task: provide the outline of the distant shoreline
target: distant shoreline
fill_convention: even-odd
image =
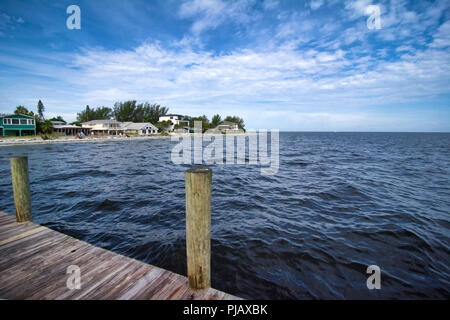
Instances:
[[[32,137],[18,137],[0,138],[0,147],[5,146],[29,145],[44,144],[71,143],[82,143],[95,142],[118,141],[145,140],[158,139],[169,139],[173,136],[183,136],[179,133],[173,133],[166,136],[157,135],[143,136],[113,136],[109,135],[96,137],[90,136],[86,136],[81,139],[74,136],[63,136],[55,138],[50,138],[47,140],[43,140],[40,136]],[[242,133],[233,133],[227,135],[237,135]],[[204,135],[208,135],[206,132]]]
[[[22,137],[12,138],[0,139],[0,147],[3,146],[31,145],[40,144],[72,143],[104,142],[109,141],[123,141],[138,140],[161,139],[166,139],[171,137],[169,136],[132,136],[128,137],[124,136],[114,136],[92,137],[84,137],[80,139],[74,136],[61,137],[45,140],[38,136],[34,137],[28,137],[20,138]]]

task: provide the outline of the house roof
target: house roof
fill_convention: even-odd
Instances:
[[[168,117],[172,116],[185,117],[183,115],[177,114],[168,114],[160,116],[160,118],[163,117]]]
[[[121,128],[125,128],[124,129],[128,126],[134,122],[121,122],[120,124]]]
[[[54,126],[57,125],[62,125],[67,124],[63,121],[50,121]]]
[[[157,129],[153,124],[149,123],[138,123],[129,122],[125,123],[122,123],[122,125],[121,127],[126,130],[139,130],[149,127],[153,129]]]
[[[32,116],[21,114],[16,114],[12,113],[14,114],[0,114],[0,118],[15,116],[21,116],[29,118],[33,118],[31,119],[35,118]]]
[[[220,125],[233,125],[233,126],[238,124],[233,122],[228,121],[224,121],[219,124]]]
[[[80,126],[72,125],[53,125],[53,128],[56,129],[81,129],[81,127]]]
[[[84,124],[93,124],[110,123],[119,123],[118,121],[111,119],[103,119],[99,120],[93,120],[81,123]]]

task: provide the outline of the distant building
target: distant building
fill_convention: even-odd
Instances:
[[[171,121],[172,124],[166,129],[169,131],[174,131],[174,127],[178,125],[178,126],[189,127],[189,122],[186,120],[185,120],[184,116],[176,114],[169,114],[167,115],[166,115],[159,117],[159,122],[166,121]]]
[[[125,133],[143,135],[154,134],[158,133],[158,130],[153,124],[149,123],[143,123],[125,122],[121,122],[121,127],[124,132]]]
[[[91,135],[118,135],[119,133],[123,133],[124,131],[121,126],[121,123],[115,120],[106,119],[104,120],[93,120],[86,122],[82,123],[82,129],[89,129]]]
[[[229,132],[240,131],[239,128],[238,124],[228,121],[224,121],[218,125],[215,129],[216,130],[218,130],[222,132]]]
[[[18,114],[11,114],[7,115],[0,115],[0,136],[15,136],[32,135],[36,135],[36,126],[34,117],[26,115]]]
[[[62,121],[51,121],[51,122],[53,126],[53,133],[61,134],[69,136],[76,135],[82,132],[82,130],[86,135],[91,130],[85,129],[83,130],[83,128],[79,126],[73,125],[69,125]]]

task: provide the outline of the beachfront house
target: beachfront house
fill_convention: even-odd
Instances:
[[[53,133],[60,134],[68,136],[71,136],[76,135],[82,132],[85,134],[88,134],[90,130],[86,129],[83,129],[82,127],[74,125],[69,125],[62,121],[51,121],[51,122],[53,126]]]
[[[235,132],[239,131],[239,127],[236,123],[228,121],[223,121],[214,129],[222,132]]]
[[[36,135],[36,126],[34,117],[26,115],[18,114],[10,114],[6,115],[0,115],[0,136],[15,136],[32,135]]]
[[[121,127],[126,134],[133,134],[144,135],[155,134],[159,131],[158,130],[153,124],[149,123],[143,123],[125,122],[121,122]]]
[[[93,120],[86,122],[82,123],[82,129],[89,129],[91,135],[117,135],[124,132],[123,128],[121,127],[121,123],[115,120],[107,119],[103,119],[105,120]]]
[[[189,123],[188,121],[184,119],[184,116],[175,114],[169,114],[167,115],[166,115],[159,117],[159,122],[165,121],[169,121],[172,123],[168,128],[167,126],[167,131],[171,132],[174,131],[175,126],[183,126],[188,128],[189,127]]]

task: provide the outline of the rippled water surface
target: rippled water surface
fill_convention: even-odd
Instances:
[[[280,169],[275,176],[261,176],[260,166],[240,165],[213,165],[212,236],[212,287],[246,298],[299,299],[330,298],[450,298],[449,242],[450,212],[450,134],[380,133],[280,133]],[[0,147],[0,211],[14,213],[9,161],[9,156],[28,155],[29,159],[34,221],[99,246],[186,275],[184,172],[189,166],[172,164],[169,154],[175,143],[167,139],[154,140],[19,146]],[[381,290],[368,291],[366,268],[374,264],[381,268]]]

